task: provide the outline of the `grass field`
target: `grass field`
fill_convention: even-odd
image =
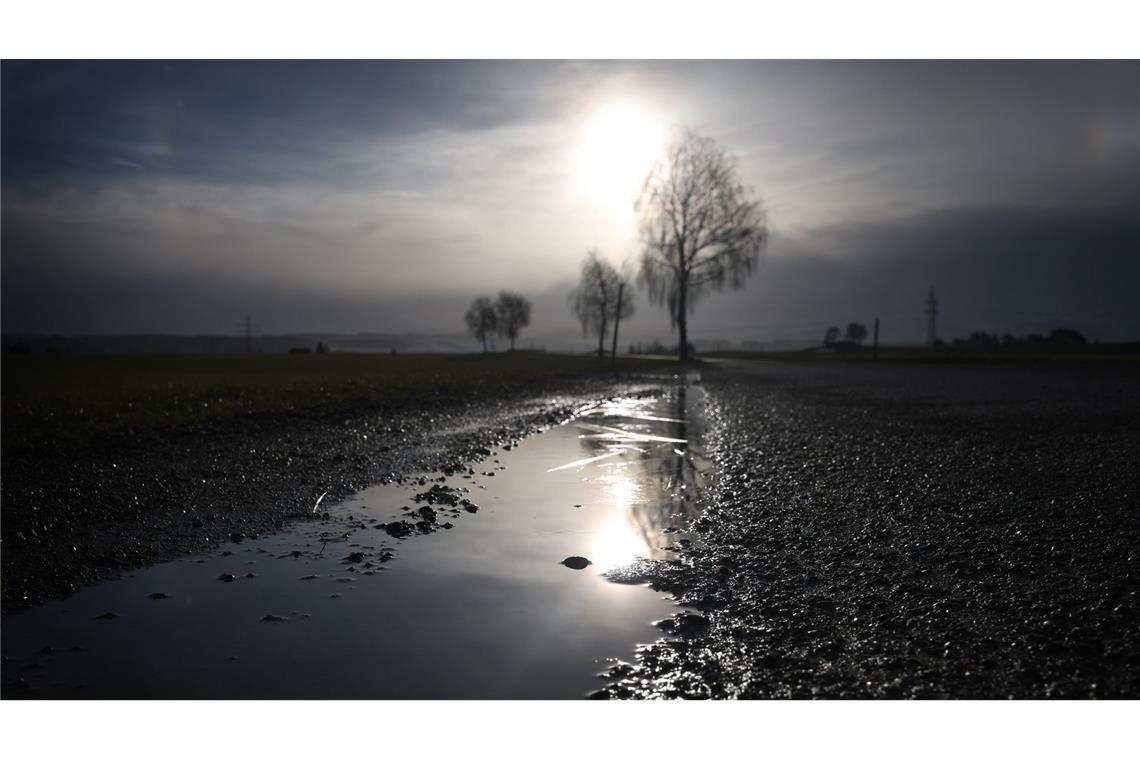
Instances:
[[[1116,344],[1067,350],[1063,349],[1047,350],[1028,348],[981,349],[972,347],[910,348],[894,348],[880,347],[877,360],[885,362],[1014,363],[1039,362],[1140,362],[1140,344]],[[876,362],[871,347],[859,347],[830,352],[814,350],[758,352],[730,351],[703,353],[701,357],[758,360],[810,362]]]
[[[610,364],[592,357],[521,352],[510,353],[412,355],[370,354],[106,356],[51,355],[5,356],[0,364],[0,437],[4,447],[83,441],[96,434],[128,432],[261,412],[285,411],[321,407],[335,408],[361,402],[427,403],[443,394],[492,389],[497,385],[541,382],[550,379],[611,372]],[[625,359],[618,362],[618,369],[660,368],[658,362]]]

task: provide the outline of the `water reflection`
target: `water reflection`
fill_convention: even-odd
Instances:
[[[671,557],[668,547],[680,539],[691,538],[681,531],[699,509],[699,496],[706,467],[701,441],[703,430],[703,392],[699,385],[678,385],[665,399],[625,399],[601,405],[583,416],[575,423],[580,432],[578,440],[589,456],[551,470],[581,468],[585,475],[601,481],[613,514],[595,535],[592,555],[598,570],[605,572],[640,558],[659,559]]]

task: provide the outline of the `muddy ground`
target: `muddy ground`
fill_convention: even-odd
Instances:
[[[1140,690],[1140,375],[1135,365],[940,366],[922,365],[803,365],[756,362],[705,371],[712,427],[708,447],[717,474],[696,527],[704,542],[674,564],[645,565],[620,575],[629,582],[650,580],[701,611],[674,624],[675,637],[641,648],[637,662],[617,665],[598,697],[716,697],[1059,698],[1138,697]]]
[[[347,496],[372,484],[398,481],[417,473],[457,471],[486,456],[491,448],[566,419],[584,404],[658,384],[671,370],[664,369],[533,382],[473,383],[467,391],[420,389],[410,401],[388,400],[249,414],[194,424],[99,436],[74,444],[4,449],[2,479],[2,606],[5,614],[67,594],[84,585],[161,560],[201,552],[222,541],[277,530],[288,520],[315,518]],[[324,493],[318,513],[313,507]]]
[[[669,637],[642,647],[637,661],[614,666],[595,697],[731,697],[1046,698],[1135,697],[1140,695],[1140,466],[1140,372],[1135,364],[962,365],[729,362],[702,367],[710,427],[705,442],[714,470],[694,529],[699,540],[672,562],[641,563],[614,576],[619,582],[649,582],[696,609],[662,625]],[[409,407],[387,405],[259,415],[66,448],[4,453],[3,598],[5,613],[149,562],[208,548],[219,540],[273,530],[289,519],[305,519],[323,492],[321,511],[368,484],[467,467],[491,447],[565,419],[588,401],[662,383],[672,372],[664,366],[662,374],[568,381],[475,394],[449,394]]]

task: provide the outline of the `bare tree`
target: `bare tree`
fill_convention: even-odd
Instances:
[[[866,326],[861,323],[853,322],[846,327],[846,338],[854,343],[859,344],[866,338],[867,330]]]
[[[749,199],[746,189],[738,183],[736,161],[713,140],[688,129],[677,134],[648,176],[635,207],[640,216],[640,230],[643,244],[639,281],[646,286],[651,302],[667,305],[672,326],[679,330],[680,359],[688,359],[688,316],[698,300],[709,293],[731,288],[739,289],[754,270],[767,239],[766,215],[759,201]]]
[[[520,294],[509,291],[501,291],[495,304],[499,334],[509,339],[511,352],[515,349],[515,342],[521,330],[529,324],[532,305],[530,301]]]
[[[827,328],[824,339],[824,345],[831,345],[837,342],[840,337],[840,329],[836,326],[832,326]]]
[[[589,250],[582,265],[580,283],[570,294],[569,299],[573,312],[582,324],[584,334],[595,333],[598,337],[598,356],[604,356],[604,341],[611,327],[619,320],[631,317],[634,311],[634,301],[631,287],[614,266],[600,258],[598,250]]]
[[[474,300],[465,315],[465,321],[468,329],[482,344],[484,353],[488,351],[487,342],[488,337],[494,335],[498,328],[498,316],[495,306],[489,298],[479,297]]]

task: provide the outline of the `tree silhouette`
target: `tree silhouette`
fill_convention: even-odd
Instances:
[[[646,180],[635,208],[640,216],[639,226],[643,245],[639,281],[646,286],[651,302],[668,307],[672,326],[679,330],[679,358],[688,359],[688,316],[699,299],[711,292],[740,288],[755,269],[767,238],[766,216],[759,201],[749,199],[744,187],[737,180],[736,161],[713,140],[688,129],[676,134]]]
[[[520,294],[509,291],[501,291],[494,307],[497,317],[497,325],[499,334],[509,339],[511,352],[515,349],[515,342],[521,330],[529,324],[532,305],[530,301]]]
[[[582,324],[584,334],[596,333],[598,337],[598,356],[604,356],[604,342],[610,328],[617,320],[630,318],[635,310],[632,289],[615,268],[609,263],[601,259],[597,250],[589,250],[583,262],[579,285],[570,293],[569,300],[573,312]]]
[[[839,328],[835,326],[831,326],[826,331],[824,339],[824,345],[831,345],[838,341],[840,336],[840,332]]]
[[[498,315],[495,306],[489,298],[479,297],[474,300],[464,316],[468,330],[482,343],[483,351],[487,351],[487,339],[498,330]]]
[[[867,332],[866,326],[861,323],[853,322],[846,327],[846,338],[851,341],[859,344],[866,338]]]

